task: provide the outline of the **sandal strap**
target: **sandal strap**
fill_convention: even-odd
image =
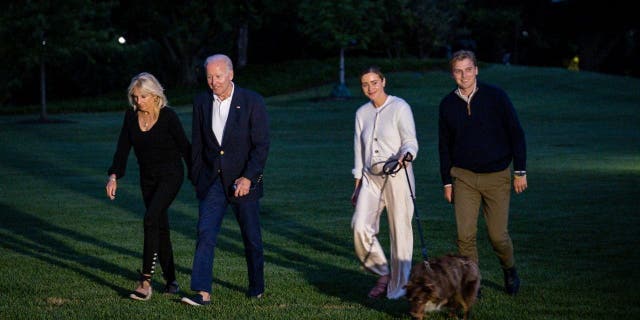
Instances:
[[[140,270],[137,270],[139,274],[139,281],[141,282],[146,281],[151,282],[151,279],[152,277],[153,276],[142,273]]]
[[[148,294],[144,294],[137,291],[134,291],[130,294],[134,295],[139,298],[139,299],[144,300],[148,299],[149,295]]]

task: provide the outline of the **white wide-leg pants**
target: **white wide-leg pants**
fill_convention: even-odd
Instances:
[[[412,220],[414,208],[404,168],[396,174],[391,176],[381,175],[375,175],[368,172],[364,172],[352,222],[352,226],[354,233],[354,244],[356,255],[367,270],[377,275],[382,276],[390,274],[390,281],[387,288],[387,298],[396,299],[404,296],[406,292],[403,287],[408,281],[412,264],[413,241]],[[381,212],[386,208],[389,227],[390,253],[391,263],[389,264],[378,239]],[[412,188],[414,185],[414,177],[410,163],[407,168]]]

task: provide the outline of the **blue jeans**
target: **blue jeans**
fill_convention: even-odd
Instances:
[[[211,292],[213,277],[212,273],[215,254],[214,252],[224,216],[229,205],[231,206],[241,230],[248,272],[249,288],[248,295],[253,296],[264,293],[264,259],[259,216],[259,201],[236,203],[230,203],[225,195],[222,183],[219,178],[211,186],[205,198],[199,202],[199,216],[197,228],[197,240],[191,280],[191,290],[196,291],[202,291]]]

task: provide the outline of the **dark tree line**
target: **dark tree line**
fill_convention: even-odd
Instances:
[[[574,0],[359,0],[239,0],[213,1],[143,0],[100,1],[96,0],[34,1],[24,0],[5,3],[0,6],[0,105],[34,104],[42,101],[44,109],[47,95],[54,99],[102,94],[120,90],[134,74],[143,70],[156,73],[167,86],[192,86],[201,80],[203,59],[211,53],[222,52],[231,56],[238,69],[248,64],[264,64],[301,59],[323,59],[340,55],[395,58],[403,57],[444,58],[458,48],[474,49],[482,61],[500,62],[506,59],[513,64],[563,67],[573,56],[579,56],[581,70],[640,76],[640,67],[637,61],[639,37],[637,20],[621,1],[589,2]],[[127,40],[123,45],[116,41],[120,36]]]

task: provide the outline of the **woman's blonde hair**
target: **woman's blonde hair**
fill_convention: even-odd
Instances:
[[[151,94],[157,98],[157,103],[159,108],[162,108],[168,104],[168,101],[164,93],[164,89],[157,79],[151,74],[146,72],[143,72],[133,77],[130,84],[128,88],[128,100],[134,111],[138,109],[132,96],[134,88],[138,88],[143,93]]]

